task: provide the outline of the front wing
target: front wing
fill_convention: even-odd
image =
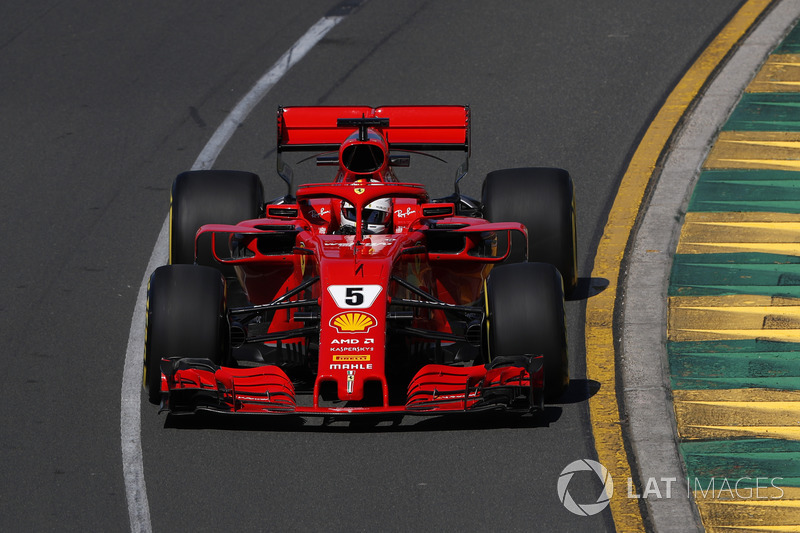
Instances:
[[[299,405],[296,392],[291,380],[279,366],[269,365],[252,368],[233,368],[217,366],[208,360],[187,358],[162,361],[162,409],[176,414],[203,411],[231,413],[313,416],[345,416],[379,414],[422,415],[473,412],[495,409],[524,412],[543,410],[544,369],[542,356],[496,357],[490,364],[468,367],[428,364],[421,368],[408,385],[405,405],[360,406],[322,406],[315,389],[312,405]]]

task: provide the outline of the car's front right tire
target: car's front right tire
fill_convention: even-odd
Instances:
[[[491,222],[519,222],[526,226],[528,233],[528,250],[527,261],[549,263],[555,266],[562,275],[565,293],[570,294],[577,284],[576,220],[573,184],[569,173],[562,168],[531,167],[499,170],[487,173],[482,190],[483,216]],[[512,237],[512,247],[506,263],[525,261],[524,248],[525,242],[520,235],[519,239]]]

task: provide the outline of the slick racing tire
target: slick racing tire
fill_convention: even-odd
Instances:
[[[517,168],[490,172],[485,178],[482,191],[483,217],[492,222],[520,222],[528,229],[528,261],[550,263],[558,269],[563,277],[565,293],[570,294],[577,284],[576,223],[573,184],[568,171],[557,168]],[[507,263],[524,262],[524,247],[519,245],[524,241],[512,234],[512,246],[510,256],[506,259]]]
[[[160,404],[161,358],[180,357],[205,358],[218,365],[229,359],[230,351],[230,330],[225,297],[225,280],[219,271],[211,267],[195,265],[168,265],[157,268],[149,279],[147,301],[146,328],[143,384],[150,402]]]
[[[516,263],[493,267],[487,279],[485,291],[487,312],[485,332],[490,359],[501,356],[542,355],[544,359],[545,387],[545,400],[550,401],[557,399],[569,385],[569,371],[563,295],[561,275],[555,267],[546,263]]]
[[[197,264],[217,267],[228,277],[235,277],[233,267],[223,267],[214,259],[209,243],[199,246],[198,255],[195,262],[195,236],[198,229],[204,224],[234,224],[262,216],[264,205],[263,185],[257,175],[249,172],[216,170],[183,171],[173,182],[169,214],[170,226],[169,264]],[[229,254],[226,242],[217,242],[217,253],[221,258]]]

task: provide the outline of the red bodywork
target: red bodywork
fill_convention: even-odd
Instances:
[[[231,322],[250,321],[241,327],[250,343],[258,343],[276,353],[295,353],[309,373],[304,395],[280,364],[262,364],[251,368],[162,361],[162,391],[167,396],[165,407],[174,412],[193,412],[200,409],[228,412],[332,416],[371,413],[425,414],[498,408],[530,410],[544,385],[541,358],[530,358],[527,364],[497,365],[487,361],[488,354],[479,357],[481,364],[469,366],[452,354],[455,346],[478,353],[485,352],[483,288],[488,271],[509,252],[497,247],[497,233],[526,232],[519,223],[490,223],[478,217],[457,216],[455,203],[431,202],[422,185],[397,182],[391,169],[390,150],[469,150],[469,108],[462,106],[390,107],[282,107],[278,113],[278,151],[338,151],[338,173],[331,183],[300,186],[291,202],[266,205],[266,217],[231,225],[205,225],[198,231],[196,243],[209,242],[219,263],[233,265],[250,305],[229,310]],[[361,222],[362,210],[380,197],[392,199],[391,233],[377,235],[365,234]],[[353,205],[357,214],[355,235],[337,234],[342,201]],[[229,256],[219,257],[219,241],[228,242]],[[369,164],[352,162],[365,154],[370,155]]]

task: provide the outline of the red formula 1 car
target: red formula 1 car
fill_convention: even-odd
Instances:
[[[278,109],[278,173],[289,186],[287,196],[265,203],[259,176],[248,172],[214,170],[182,172],[173,184],[170,212],[170,264],[153,272],[148,289],[144,374],[144,386],[150,401],[173,413],[215,412],[341,416],[368,414],[435,414],[502,409],[523,412],[542,409],[544,400],[559,397],[569,382],[563,293],[576,285],[575,220],[572,180],[566,171],[553,168],[524,168],[496,171],[486,175],[481,202],[459,194],[458,182],[466,173],[470,144],[470,114],[467,106],[395,106],[387,107],[287,107]],[[467,156],[456,173],[455,194],[431,201],[422,185],[398,181],[393,168],[409,166],[411,154],[461,150]],[[317,165],[338,167],[333,180],[294,188],[284,153],[316,151]]]

